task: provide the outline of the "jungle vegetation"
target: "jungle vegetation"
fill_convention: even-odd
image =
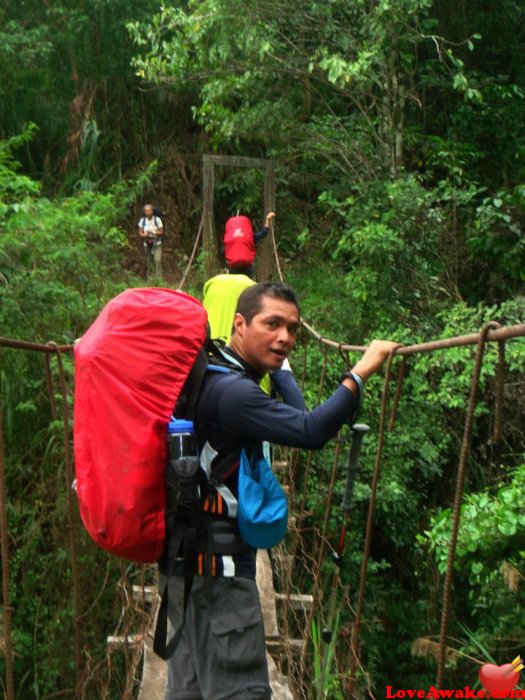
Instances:
[[[273,158],[277,180],[276,235],[286,278],[301,295],[304,317],[326,336],[353,343],[386,336],[405,344],[476,331],[489,319],[506,324],[524,323],[525,279],[525,5],[517,0],[307,0],[289,4],[276,0],[43,0],[4,1],[0,15],[0,335],[42,342],[70,343],[84,331],[108,299],[126,287],[143,285],[141,251],[135,228],[143,203],[149,199],[166,213],[166,285],[178,285],[201,215],[201,159],[205,153]],[[473,362],[473,349],[463,348],[411,358],[394,431],[388,437],[378,501],[363,630],[363,663],[368,675],[359,688],[381,696],[384,685],[423,689],[435,680],[431,641],[437,633],[457,460]],[[69,577],[61,417],[51,415],[41,356],[0,349],[0,381],[6,467],[17,698],[41,700],[74,687],[71,583]],[[469,657],[506,663],[523,651],[525,587],[524,423],[525,343],[520,339],[507,344],[503,439],[496,443],[492,436],[497,348],[487,348],[468,471],[455,577],[447,687],[474,686],[479,668]],[[121,613],[116,587],[126,567],[109,559],[80,535],[81,587],[86,597],[101,589],[84,628],[87,698],[123,697],[126,668],[116,655],[109,671],[104,640]],[[356,590],[377,429],[381,381],[371,380],[363,419],[372,426],[355,495],[355,509],[342,578]],[[241,210],[262,224],[263,178],[256,171],[225,169],[215,183],[215,221]],[[318,457],[306,488],[312,522],[323,517],[329,459]],[[316,697],[343,698],[344,669],[331,669]],[[308,353],[306,398],[314,406],[322,353]],[[200,295],[204,263],[199,257],[189,290]],[[330,540],[337,539],[341,515],[335,507],[330,518]],[[341,367],[332,367],[324,393],[335,387]],[[350,611],[342,611],[341,630],[351,623]],[[73,381],[72,358],[65,358],[68,380]],[[302,342],[296,353],[299,367],[305,350]],[[329,586],[331,564],[322,573]]]

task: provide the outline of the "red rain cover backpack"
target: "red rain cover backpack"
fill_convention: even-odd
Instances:
[[[98,545],[112,553],[132,561],[148,563],[158,561],[165,542],[165,521],[166,489],[165,480],[167,424],[187,379],[205,343],[207,335],[207,314],[200,302],[183,292],[158,288],[137,288],[127,290],[111,300],[75,346],[74,448],[77,492],[81,516],[88,533]]]
[[[229,267],[248,267],[253,264],[256,252],[253,231],[251,222],[249,218],[245,216],[236,216],[228,219],[226,223],[224,241],[224,254]]]

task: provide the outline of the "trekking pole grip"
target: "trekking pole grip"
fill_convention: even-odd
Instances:
[[[350,510],[354,486],[359,465],[359,456],[363,440],[365,435],[370,429],[368,425],[364,424],[354,424],[351,429],[352,433],[351,443],[349,451],[347,466],[347,475],[344,493],[342,503],[342,509],[347,512]]]

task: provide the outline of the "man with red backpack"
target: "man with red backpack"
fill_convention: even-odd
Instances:
[[[239,274],[243,274],[253,279],[254,277],[254,263],[256,252],[255,244],[262,239],[268,234],[272,218],[276,217],[274,211],[267,213],[264,228],[254,234],[250,219],[245,216],[240,216],[230,217],[226,223],[223,247],[224,254],[228,267],[230,273]]]
[[[364,381],[381,366],[396,344],[386,341],[373,341],[351,372],[345,372],[329,399],[309,412],[301,396],[281,388],[282,403],[263,392],[258,385],[264,372],[279,372],[294,346],[300,323],[299,305],[293,290],[281,284],[269,282],[249,286],[239,297],[229,344],[222,349],[207,342],[207,312],[197,300],[179,291],[158,288],[128,289],[110,301],[75,346],[75,482],[82,519],[93,540],[104,549],[129,560],[146,563],[159,562],[162,599],[153,649],[170,662],[165,700],[270,700],[262,617],[255,579],[255,550],[272,547],[284,536],[287,520],[286,498],[283,492],[276,520],[245,488],[246,462],[255,460],[262,476],[269,473],[262,441],[308,449],[320,449],[345,422],[352,421],[362,399]],[[167,439],[168,422],[179,428]],[[266,479],[265,494],[277,484]],[[173,627],[168,638],[168,617]]]
[[[270,397],[259,388],[258,383],[265,372],[279,370],[294,346],[300,323],[298,300],[293,290],[282,284],[267,282],[248,287],[240,296],[233,322],[232,338],[224,350],[225,355],[238,371],[206,373],[195,408],[195,429],[200,456],[201,491],[208,532],[217,534],[217,548],[192,546],[194,573],[189,587],[185,586],[184,563],[180,552],[188,548],[182,545],[173,559],[173,574],[167,580],[168,599],[167,610],[175,635],[180,641],[168,664],[168,681],[165,700],[270,700],[271,696],[266,662],[263,621],[255,577],[256,549],[241,536],[239,522],[239,465],[243,451],[261,453],[263,440],[306,449],[320,449],[348,421],[352,421],[360,404],[366,379],[381,368],[395,344],[389,341],[373,341],[351,372],[346,372],[331,397],[312,411]],[[162,584],[166,583],[165,561],[161,564]]]

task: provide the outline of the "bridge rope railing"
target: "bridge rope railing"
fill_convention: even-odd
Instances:
[[[498,342],[498,360],[496,376],[493,441],[498,442],[502,435],[503,390],[505,374],[505,341],[525,336],[525,324],[506,326],[491,320],[478,332],[405,346],[401,344],[392,351],[387,361],[381,399],[377,449],[374,462],[358,591],[351,633],[349,679],[346,697],[354,697],[357,666],[366,677],[365,671],[360,662],[360,637],[369,557],[373,531],[374,515],[386,433],[393,430],[398,405],[401,397],[408,356],[467,346],[476,346],[476,355],[471,380],[457,470],[452,511],[452,529],[448,548],[447,561],[443,589],[437,660],[436,688],[442,687],[445,673],[446,657],[451,648],[447,644],[447,634],[450,616],[453,576],[466,472],[471,445],[473,424],[484,352],[486,343]],[[348,353],[359,353],[365,350],[364,346],[349,344],[328,338],[319,333],[302,318],[301,324],[307,334],[321,346],[323,355],[323,361],[320,375],[318,401],[321,397],[326,374],[327,350],[336,350],[343,358],[349,369]],[[326,511],[320,535],[320,543],[316,566],[319,572],[324,553],[329,512],[333,498],[335,474],[339,456],[340,439],[337,439],[329,485]],[[389,418],[387,415],[389,388],[391,382],[392,366],[395,356],[402,357]],[[280,281],[286,283],[285,279],[272,224],[271,229],[271,239],[275,265]],[[299,507],[304,514],[309,471],[313,455],[309,451],[306,460],[302,499]],[[306,671],[306,654],[302,655],[301,674],[303,678]],[[304,387],[306,356],[305,351],[302,383]],[[311,626],[314,614],[313,608],[308,622]],[[318,596],[320,591],[316,581],[315,591]]]
[[[7,700],[14,700],[15,696],[14,681],[14,660],[12,638],[12,618],[14,610],[11,604],[10,583],[10,566],[7,509],[6,476],[4,458],[3,423],[3,410],[2,403],[0,400],[0,537],[2,568],[3,627],[3,649],[6,662],[6,668],[5,689]]]
[[[194,242],[191,253],[181,279],[178,285],[178,290],[182,290],[186,285],[189,273],[192,268],[194,264],[202,235],[204,227],[205,219],[205,215],[204,212],[199,223],[198,230]]]
[[[63,457],[72,602],[73,651],[76,682],[74,688],[64,688],[43,698],[68,696],[78,698],[85,697],[86,684],[91,683],[97,688],[96,693],[100,698],[109,697],[112,650],[117,647],[124,650],[127,672],[123,685],[122,700],[132,700],[137,683],[136,670],[141,660],[142,651],[140,643],[145,636],[150,622],[150,616],[144,612],[144,607],[131,599],[130,566],[121,561],[116,591],[121,603],[121,611],[114,635],[108,637],[108,650],[105,662],[109,671],[109,677],[106,682],[96,677],[101,665],[101,661],[95,662],[89,649],[82,643],[83,631],[87,619],[103,595],[109,581],[109,566],[106,571],[102,585],[88,606],[82,606],[78,544],[79,537],[78,526],[80,521],[73,489],[74,478],[71,421],[72,388],[67,378],[62,355],[73,352],[74,344],[41,343],[11,338],[0,337],[0,348],[33,352],[43,355],[45,380],[52,420],[60,420],[62,424]],[[8,520],[8,496],[6,488],[6,476],[2,403],[0,395],[0,534],[2,573],[2,611],[0,647],[5,660],[5,700],[13,700],[18,696],[14,683],[13,617],[15,609],[12,603],[10,591],[11,571]],[[134,635],[128,634],[128,626],[124,619],[131,614],[140,622],[140,632]],[[137,589],[144,590],[146,584],[144,579],[145,567],[140,565],[138,575],[140,580]],[[52,375],[51,360],[54,356],[56,360],[55,380]],[[72,645],[67,637],[68,649]],[[125,634],[117,634],[123,628]]]
[[[349,647],[350,667],[348,693],[353,694],[357,667],[367,679],[360,657],[360,635],[367,577],[367,567],[372,537],[375,506],[386,434],[393,429],[396,411],[402,392],[407,356],[470,345],[476,347],[476,356],[456,478],[453,513],[453,533],[450,543],[445,577],[439,639],[439,655],[436,685],[441,685],[444,676],[453,573],[461,504],[471,440],[474,415],[484,350],[487,343],[497,342],[499,354],[496,386],[495,437],[501,436],[501,411],[505,365],[505,341],[525,336],[525,324],[503,326],[491,321],[476,333],[395,348],[388,359],[382,391],[377,449],[374,464],[357,600],[354,611],[347,587],[341,585],[344,601],[352,608],[354,615]],[[63,421],[63,437],[74,616],[73,620],[77,693],[83,680],[83,665],[81,633],[85,615],[81,610],[80,589],[78,581],[78,555],[76,549],[76,534],[77,510],[71,488],[73,468],[68,396],[69,392],[61,355],[73,351],[73,344],[40,343],[17,339],[0,337],[0,347],[43,353],[45,376],[49,394],[51,416],[55,418],[60,415]],[[15,698],[13,666],[12,621],[13,606],[10,597],[10,562],[2,416],[0,410],[0,512],[3,603],[3,645],[6,669],[6,699],[11,700]],[[362,353],[366,347],[335,341],[320,334],[302,319],[302,324],[309,338],[321,348],[322,364],[317,384],[317,398],[321,401],[330,364],[341,361],[349,365],[348,353]],[[328,519],[333,497],[342,439],[340,435],[335,444],[325,512],[314,552],[310,554],[312,570],[319,572],[326,548],[331,546],[328,540]],[[294,491],[301,451],[291,450],[289,484],[296,505],[299,522],[291,528],[299,535],[302,529],[301,520],[307,513],[306,509],[308,476],[314,454],[308,451],[302,475],[303,489],[299,496]],[[289,594],[294,583],[283,568],[281,579],[284,583],[286,612],[283,616],[285,628],[290,626]],[[402,357],[394,397],[388,416],[388,399],[395,356]],[[56,357],[61,398],[60,409],[56,404],[50,366],[50,357]],[[192,253],[179,287],[183,287],[195,258],[202,227],[201,222]],[[301,674],[298,670],[296,676],[307,678],[307,644],[301,652]],[[279,277],[284,281],[273,229],[271,233]],[[301,381],[304,386],[306,380],[308,343],[305,344]],[[295,537],[290,549],[292,558],[300,546],[300,537]],[[316,608],[312,606],[306,625],[311,628]],[[298,681],[296,692],[305,697],[309,693]],[[321,593],[321,582],[317,578],[314,589],[317,599]],[[290,665],[294,664],[291,650],[287,647],[286,655]]]

